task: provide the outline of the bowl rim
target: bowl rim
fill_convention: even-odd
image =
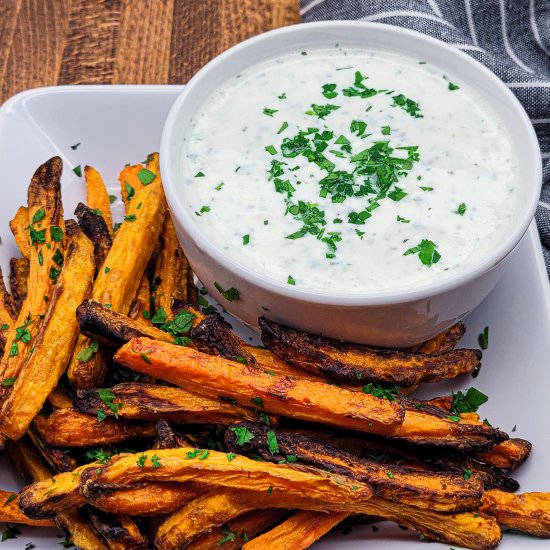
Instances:
[[[164,189],[170,209],[174,217],[180,222],[196,245],[206,254],[238,277],[265,290],[296,300],[324,305],[377,306],[413,302],[436,296],[466,285],[501,263],[517,246],[531,223],[539,200],[542,183],[542,160],[536,133],[524,108],[506,84],[486,67],[462,51],[442,41],[415,31],[383,23],[360,21],[331,21],[302,23],[274,29],[247,39],[226,50],[207,63],[192,77],[171,107],[163,128],[160,149],[160,166]],[[296,287],[273,279],[247,267],[224,252],[206,237],[191,217],[191,211],[182,205],[175,188],[175,176],[170,153],[172,138],[177,128],[180,112],[190,91],[201,84],[202,79],[229,58],[239,54],[244,49],[256,46],[275,37],[289,38],[289,35],[298,35],[304,30],[346,28],[379,29],[384,26],[384,32],[393,35],[397,44],[400,38],[419,40],[445,51],[450,55],[458,58],[485,74],[493,87],[492,92],[505,98],[514,108],[521,122],[521,132],[528,138],[530,155],[534,170],[534,184],[526,192],[528,206],[515,223],[512,232],[481,261],[440,281],[428,281],[410,288],[378,290],[365,292],[348,292]],[[293,44],[298,50],[301,44],[293,36]]]

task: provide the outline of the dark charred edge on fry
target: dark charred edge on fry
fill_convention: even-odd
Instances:
[[[31,493],[25,487],[20,494],[19,505],[20,510],[31,519],[53,519],[58,514],[60,510],[66,510],[81,506],[81,499],[80,495],[61,493],[58,495],[52,494],[48,496],[46,501],[37,502]]]
[[[77,206],[74,212],[78,220],[79,225],[84,233],[94,245],[94,251],[96,262],[96,271],[102,268],[105,259],[112,245],[112,238],[106,223],[102,215],[80,202]]]
[[[217,355],[234,361],[236,357],[241,358],[241,362],[245,361],[249,365],[255,365],[256,361],[249,351],[244,341],[232,332],[232,328],[230,324],[222,318],[221,314],[212,314],[203,319],[196,327],[191,330],[190,335],[198,350],[211,355]]]
[[[9,283],[13,299],[14,311],[19,312],[27,295],[27,287],[30,268],[30,263],[28,259],[24,258],[10,258],[10,264]]]
[[[89,507],[88,510],[88,516],[95,531],[106,541],[108,546],[111,542],[120,544],[125,548],[130,548],[136,550],[147,550],[147,542],[139,532],[138,528],[130,517],[126,516],[123,517],[101,511],[101,510]],[[135,533],[130,533],[126,524],[132,522]]]
[[[14,295],[13,294],[13,290],[11,287],[11,281],[12,271],[11,266],[13,261],[17,261],[22,260],[26,263],[27,267],[27,277],[28,275],[28,260],[13,258],[10,261],[10,273],[9,277],[10,281],[10,289],[12,290],[12,294],[9,293],[5,285],[2,270],[0,266],[0,299],[3,303],[6,311],[14,321],[17,319],[18,311],[20,308],[20,304],[18,305]],[[26,290],[26,278],[25,280],[25,292]]]
[[[152,449],[165,449],[183,447],[189,446],[193,447],[194,445],[193,441],[175,432],[166,420],[159,420],[155,426],[156,434]]]
[[[47,205],[51,213],[51,225],[59,225],[62,214],[61,191],[61,176],[63,168],[63,164],[60,156],[54,156],[37,168],[31,179],[27,194],[28,202],[29,212],[33,210],[37,207],[43,207],[44,192],[49,195],[55,198],[52,204]]]
[[[43,440],[36,430],[32,426],[27,433],[34,447],[51,468],[54,473],[70,472],[77,468],[79,464],[75,458],[68,455],[66,450],[50,446],[46,443]]]
[[[315,439],[359,457],[379,463],[410,467],[416,469],[427,469],[438,472],[455,472],[463,475],[466,469],[478,474],[487,487],[496,488],[508,491],[515,491],[519,486],[518,482],[510,477],[500,470],[473,459],[464,452],[429,446],[417,446],[398,441],[386,439],[373,435],[360,434],[355,432],[335,432],[322,427],[317,427],[315,431],[298,429],[297,434]]]
[[[138,323],[129,317],[119,313],[112,311],[101,304],[90,299],[83,302],[77,309],[76,313],[81,333],[95,340],[103,346],[113,349],[117,349],[130,340],[135,337],[145,337],[158,339],[158,330]],[[170,336],[166,335],[166,340],[170,340]]]
[[[357,384],[368,382],[387,384],[396,384],[407,388],[422,382],[435,382],[450,376],[454,377],[460,374],[468,374],[473,372],[481,359],[481,351],[464,349],[437,355],[418,354],[347,343],[291,329],[261,316],[258,321],[261,331],[262,343],[282,359],[295,366],[323,374],[330,377]],[[389,372],[383,372],[375,367],[369,367],[347,364],[332,358],[323,352],[322,349],[331,349],[335,352],[353,352],[371,356],[375,360],[393,360],[397,362]],[[461,365],[457,373],[457,365]]]
[[[483,491],[483,483],[473,474],[467,481],[460,472],[459,476],[452,472],[435,473],[428,471],[419,471],[407,466],[395,464],[391,466],[391,475],[388,475],[388,465],[360,458],[322,442],[303,436],[272,429],[262,424],[247,422],[243,422],[232,427],[246,427],[254,438],[242,446],[236,444],[236,436],[231,427],[226,430],[224,438],[227,447],[234,452],[242,454],[257,454],[264,460],[277,463],[286,461],[285,457],[292,455],[297,458],[297,465],[304,465],[322,469],[366,483],[372,486],[376,496],[399,502],[406,499],[410,503],[418,502],[418,507],[425,503],[427,508],[436,507],[436,503],[447,503],[446,511],[458,512],[476,508],[480,504]],[[436,489],[432,491],[422,483],[422,477],[427,478],[432,477],[449,485],[449,489],[444,494]],[[267,437],[269,431],[276,437],[278,449],[270,448]],[[406,475],[418,475],[418,484],[414,485],[402,478]]]

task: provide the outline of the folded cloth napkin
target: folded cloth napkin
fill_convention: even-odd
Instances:
[[[536,214],[536,219],[543,247],[543,253],[547,271],[550,277],[550,0],[301,0],[301,15],[304,22],[323,20],[358,20],[390,24],[407,28],[429,35],[450,44],[471,56],[486,66],[507,84],[523,105],[533,124],[539,140],[543,161],[543,188]]]

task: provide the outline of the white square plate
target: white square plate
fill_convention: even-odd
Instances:
[[[97,168],[103,176],[110,192],[118,194],[117,174],[124,164],[142,161],[148,153],[158,150],[164,120],[181,87],[177,86],[74,86],[31,90],[18,95],[6,102],[0,111],[0,156],[2,168],[0,186],[0,264],[6,274],[10,257],[18,253],[7,224],[19,205],[26,203],[27,186],[36,167],[53,155],[60,155],[64,162],[63,188],[66,217],[70,217],[77,202],[85,197],[84,181],[70,170],[79,165],[89,164]],[[490,347],[484,354],[482,370],[474,382],[470,377],[425,388],[421,392],[427,396],[475,386],[490,396],[479,413],[513,436],[527,438],[535,447],[529,461],[513,475],[521,483],[521,491],[550,491],[550,477],[547,466],[550,462],[549,404],[550,376],[550,290],[534,222],[515,252],[510,268],[497,288],[466,320],[468,331],[462,343],[466,347],[477,347],[477,336],[484,326],[490,326]],[[371,527],[354,528],[349,535],[331,534],[314,546],[319,549],[382,549],[417,550],[421,548],[415,534],[384,523],[376,534]],[[22,528],[23,534],[2,544],[2,550],[20,550],[31,540],[41,550],[58,549],[60,540],[51,530]],[[547,548],[549,542],[516,535],[505,535],[501,549]],[[4,456],[0,461],[0,489],[17,490],[22,483]],[[433,544],[429,548],[449,548],[448,544]],[[80,142],[76,151],[70,147]]]

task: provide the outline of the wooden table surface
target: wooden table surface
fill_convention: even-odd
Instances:
[[[0,103],[20,91],[39,86],[77,84],[147,84],[184,83],[203,65],[217,54],[243,39],[270,29],[299,22],[298,0],[1,0],[2,14],[0,18]]]

